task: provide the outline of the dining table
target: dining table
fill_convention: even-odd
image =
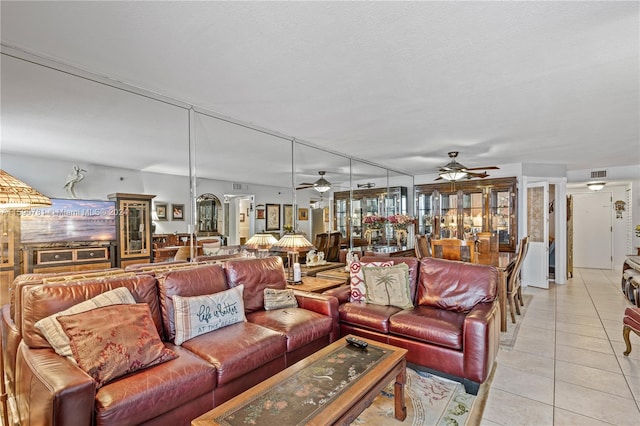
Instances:
[[[516,260],[517,254],[513,252],[498,252],[488,256],[476,256],[474,263],[494,266],[498,272],[498,280],[497,287],[500,309],[501,313],[500,318],[500,328],[501,332],[507,332],[507,275],[506,271],[509,265]]]

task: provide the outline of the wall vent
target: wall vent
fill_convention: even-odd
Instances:
[[[601,170],[597,171],[591,171],[591,179],[607,178],[607,174],[606,170]]]
[[[235,190],[248,190],[248,184],[236,183],[232,183],[232,189]]]

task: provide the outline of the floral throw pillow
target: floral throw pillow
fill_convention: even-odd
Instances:
[[[59,316],[75,314],[101,307],[120,304],[135,304],[136,302],[131,293],[126,287],[121,287],[105,292],[93,298],[75,305],[65,310],[49,316],[36,322],[35,326],[44,336],[59,356],[72,357],[72,353],[69,340],[63,329],[57,319]]]
[[[241,284],[231,289],[208,295],[185,297],[176,295],[172,296],[174,307],[175,336],[174,343],[179,345],[192,338],[238,322],[246,322],[243,298],[244,285]]]
[[[362,269],[371,266],[380,267],[393,266],[393,261],[381,261],[379,262],[352,262],[350,266],[350,285],[351,289],[350,294],[350,302],[366,302],[366,287],[364,281],[364,277]]]
[[[382,267],[371,267],[363,268],[364,279],[366,288],[366,302],[374,304],[398,307],[402,309],[413,308],[410,295],[409,276],[409,270],[407,264],[401,263],[394,266]]]
[[[140,303],[129,305],[112,305],[70,315],[59,316],[58,320],[69,339],[73,357],[80,368],[96,380],[98,387],[126,374],[177,358],[176,354],[164,346],[159,336],[147,304]]]
[[[265,310],[271,310],[287,308],[293,308],[298,307],[297,300],[292,289],[281,289],[283,290],[268,288],[264,288],[264,306]]]

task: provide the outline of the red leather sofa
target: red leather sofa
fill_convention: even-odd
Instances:
[[[115,425],[143,424],[156,425],[189,425],[191,420],[339,338],[337,319],[338,300],[324,295],[295,292],[299,307],[264,311],[263,289],[267,287],[281,289],[286,287],[285,273],[281,259],[276,256],[262,259],[230,261],[223,265],[209,265],[154,274],[127,275],[70,282],[29,285],[21,287],[20,325],[16,331],[21,337],[15,358],[14,393],[21,424],[36,425]],[[39,320],[116,287],[128,287],[137,303],[148,303],[155,326],[164,344],[179,356],[175,359],[120,377],[98,388],[95,381],[70,360],[55,353],[47,341],[34,325]],[[247,321],[230,325],[193,338],[178,346],[172,341],[173,314],[172,295],[193,296],[210,294],[240,285],[244,285],[243,299]]]
[[[468,393],[476,394],[480,384],[487,379],[498,353],[499,343],[500,310],[497,295],[497,270],[490,266],[431,258],[423,258],[375,257],[362,257],[362,262],[389,261],[408,264],[409,270],[410,292],[415,307],[408,309],[349,301],[350,289],[347,285],[324,293],[338,298],[340,305],[338,309],[341,335],[352,334],[408,349],[407,361],[416,367],[455,379],[463,383]]]

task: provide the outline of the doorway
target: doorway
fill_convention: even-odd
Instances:
[[[573,217],[573,258],[574,266],[582,268],[612,269],[612,221],[611,208],[612,192],[601,191],[573,194],[573,211],[577,213]]]
[[[254,195],[250,195],[244,194],[238,195],[224,194],[225,212],[225,235],[227,238],[227,245],[243,245],[254,232]]]

